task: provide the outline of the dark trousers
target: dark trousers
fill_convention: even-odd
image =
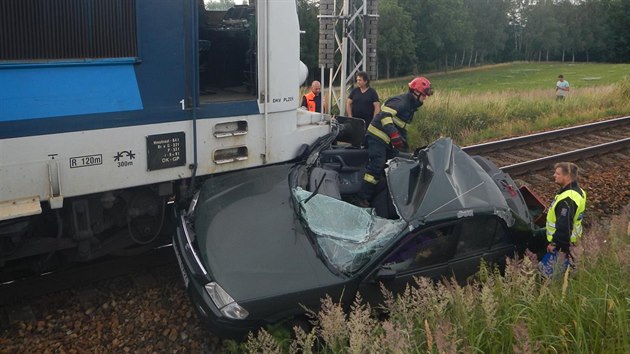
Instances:
[[[362,199],[370,201],[374,194],[378,182],[384,175],[384,171],[387,160],[388,160],[398,155],[398,151],[392,148],[391,145],[386,143],[380,139],[368,134],[366,140],[368,155],[368,161],[361,189],[358,195]]]

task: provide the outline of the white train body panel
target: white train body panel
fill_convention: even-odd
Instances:
[[[107,0],[92,8],[74,0],[49,0],[45,2],[9,1],[5,3],[0,18],[5,34],[0,45],[0,267],[25,260],[42,269],[58,255],[66,261],[83,261],[156,242],[166,236],[167,200],[185,205],[196,183],[213,174],[257,167],[295,159],[304,144],[310,144],[329,131],[325,116],[300,109],[299,87],[304,76],[299,59],[300,33],[295,0],[260,0],[221,9],[214,0]]]
[[[168,122],[135,125],[128,122],[118,127],[65,131],[63,127],[46,134],[31,134],[26,127],[19,136],[0,139],[0,205],[9,206],[14,202],[36,197],[43,202],[55,198],[65,198],[189,178],[193,173],[192,164],[197,164],[196,175],[200,176],[284,161],[294,158],[300,146],[311,142],[329,130],[321,124],[322,116],[299,110],[299,29],[295,0],[260,0],[255,8],[257,23],[256,71],[257,85],[255,95],[244,99],[250,105],[255,100],[257,108],[247,115],[235,115],[229,112],[224,117],[219,113],[207,114],[212,111],[212,105],[226,103],[236,107],[240,101],[235,99],[205,103],[200,99],[197,107],[192,107],[186,95],[187,89],[195,95],[195,80],[183,80],[184,87],[176,88],[182,92],[169,102],[159,102],[171,110],[178,106],[184,117],[156,119]],[[141,60],[134,63],[141,107],[148,108],[146,101],[149,94],[142,91],[143,81],[159,81],[155,74],[164,73],[164,82],[172,75],[189,76],[184,59],[179,71],[167,66],[159,67],[154,63],[159,57],[143,57],[142,52],[138,55]],[[183,141],[173,142],[165,148],[182,163],[171,167],[151,168],[148,159],[148,136],[183,133]],[[22,107],[8,107],[7,128],[11,129],[11,114],[17,123],[33,122],[27,119],[32,106],[27,104]],[[31,63],[11,62],[4,66],[0,60],[0,74],[16,81],[14,71],[32,70]],[[141,11],[148,11],[147,0],[137,0],[138,26],[153,29],[156,24],[147,24]],[[153,46],[153,42],[139,34],[138,39],[140,48]],[[156,70],[143,77],[140,70],[144,66],[156,65]],[[29,103],[28,92],[17,92],[18,99]],[[14,101],[13,93],[7,92],[0,99],[4,102]],[[40,114],[39,120],[56,119],[61,116]],[[177,57],[177,51],[165,49],[166,56]],[[154,110],[156,116],[168,115],[167,111]],[[85,114],[86,119],[102,119],[97,115]],[[187,20],[182,20],[182,35],[187,35],[185,27]],[[186,7],[175,6],[185,17]],[[159,1],[155,6],[161,3],[173,6],[172,1]],[[37,97],[30,102],[43,102],[42,97]],[[34,74],[32,88],[36,85],[37,78]],[[45,103],[53,107],[54,101]],[[61,206],[51,202],[53,208]],[[233,157],[230,148],[237,152]],[[192,135],[196,129],[196,140]]]
[[[185,145],[169,147],[184,152],[185,161],[192,163],[193,155],[192,122],[185,121],[168,123],[96,130],[0,140],[0,200],[7,202],[35,196],[42,201],[48,201],[53,194],[70,197],[192,177],[192,171],[188,163],[182,166],[152,171],[148,170],[146,137],[171,132],[185,132]],[[311,142],[328,131],[328,126],[319,124],[320,115],[294,110],[269,114],[267,118],[267,130],[271,133],[265,138],[265,121],[263,115],[211,119],[197,121],[198,176],[254,167],[265,164],[286,161],[296,157],[297,150],[302,144]],[[232,137],[218,138],[214,135],[218,124],[247,122],[249,131],[245,134]],[[246,146],[248,153],[245,160],[217,164],[215,153],[219,150]]]

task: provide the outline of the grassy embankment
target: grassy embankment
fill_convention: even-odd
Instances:
[[[608,64],[512,63],[444,73],[426,73],[435,89],[435,93],[418,112],[409,131],[411,145],[416,147],[426,145],[441,136],[452,137],[456,143],[463,146],[483,141],[588,122],[607,117],[630,114],[630,64]],[[389,97],[406,91],[406,85],[411,77],[373,82],[373,86],[383,101]],[[555,85],[558,74],[563,74],[570,83],[572,89],[567,99],[560,102],[555,101]]]
[[[387,320],[378,320],[372,309],[357,298],[348,316],[333,299],[322,299],[322,311],[313,316],[317,325],[308,333],[297,329],[295,339],[288,339],[288,333],[260,331],[256,336],[250,335],[249,342],[239,345],[233,344],[229,350],[257,353],[440,353],[626,353],[630,352],[630,241],[630,209],[626,208],[625,213],[614,217],[609,226],[592,226],[583,237],[576,251],[578,262],[577,269],[569,273],[561,273],[553,280],[541,279],[534,256],[508,264],[504,277],[484,267],[472,284],[464,287],[448,282],[436,284],[421,278],[400,297],[389,296],[384,306],[389,315]]]
[[[333,299],[322,299],[322,311],[312,316],[316,326],[308,334],[297,329],[293,341],[284,331],[260,332],[246,343],[228,345],[227,351],[263,352],[342,353],[487,353],[513,352],[518,353],[630,353],[630,208],[613,219],[609,225],[593,225],[578,244],[576,271],[557,275],[555,280],[541,279],[534,256],[509,263],[504,276],[484,267],[473,282],[465,288],[449,282],[436,284],[421,278],[400,297],[390,296],[383,306],[389,314],[387,321],[378,319],[370,308],[358,299],[346,315]],[[436,93],[417,114],[411,132],[411,145],[422,146],[440,136],[449,136],[462,145],[534,131],[549,129],[630,113],[630,64],[536,64],[516,63],[443,74],[427,74],[436,88]],[[405,91],[409,78],[373,83],[382,99]],[[556,78],[562,72],[571,84],[571,94],[564,102],[556,102],[554,96]]]

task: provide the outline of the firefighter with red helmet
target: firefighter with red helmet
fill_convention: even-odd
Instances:
[[[407,139],[407,127],[412,121],[415,113],[423,103],[424,99],[433,94],[431,83],[426,77],[416,77],[408,84],[409,89],[407,93],[389,98],[383,105],[380,113],[376,115],[368,127],[366,135],[366,142],[368,153],[368,160],[362,186],[355,204],[362,207],[368,207],[376,189],[376,186],[383,175],[386,161],[396,156],[399,151],[404,151],[408,148]]]

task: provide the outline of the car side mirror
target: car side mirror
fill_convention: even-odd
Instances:
[[[397,271],[387,266],[384,266],[377,272],[376,277],[377,280],[394,280],[397,274]]]

